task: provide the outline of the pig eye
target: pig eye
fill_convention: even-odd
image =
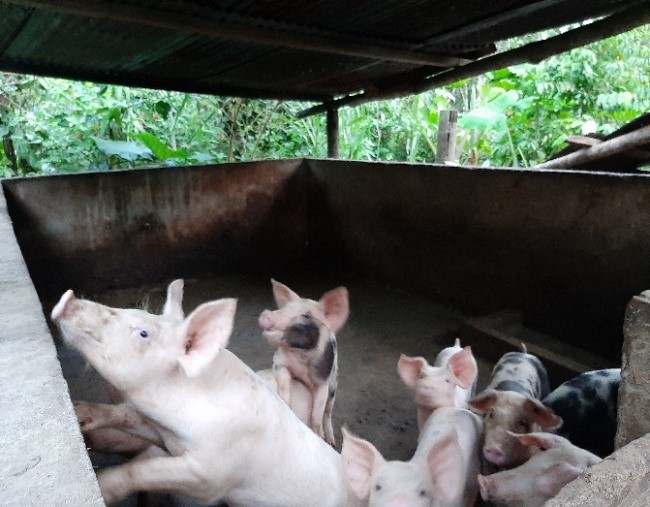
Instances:
[[[525,429],[527,429],[527,421],[522,419],[518,422],[519,426]]]
[[[375,487],[375,491],[379,491],[383,488],[382,487],[380,484],[376,484]]]
[[[302,317],[306,319],[310,319],[312,316],[311,312],[307,312],[303,314],[302,313]]]
[[[494,416],[494,414],[492,410],[491,410],[487,412],[486,416],[488,419],[492,419]]]
[[[426,491],[424,490],[420,490],[419,495],[421,497],[425,497],[426,495]]]
[[[139,334],[142,338],[146,338],[148,337],[148,333],[145,329],[141,330]]]

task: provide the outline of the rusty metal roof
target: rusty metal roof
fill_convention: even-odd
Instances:
[[[510,59],[497,54],[495,43],[515,36],[589,19],[604,18],[568,42],[573,46],[629,29],[650,20],[650,9],[648,0],[500,0],[496,1],[474,0],[220,0],[0,0],[0,70],[144,87],[234,96],[350,103],[418,92],[445,82],[509,64]],[[517,58],[531,61],[567,49],[561,44],[549,45],[541,52],[523,50]]]

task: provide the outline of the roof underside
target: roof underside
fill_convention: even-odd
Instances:
[[[623,31],[650,20],[648,0],[501,0],[497,1],[403,0],[352,1],[348,0],[186,0],[182,1],[150,0],[0,0],[0,70],[171,90],[247,97],[303,100],[325,102],[353,96],[367,100],[415,93],[447,81],[505,65],[495,54],[495,42],[527,33],[605,16],[596,38]],[[519,60],[539,61],[541,54],[523,52]],[[541,55],[569,49],[553,46]]]

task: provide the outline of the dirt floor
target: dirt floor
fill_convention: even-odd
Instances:
[[[414,451],[417,437],[415,409],[411,394],[398,377],[396,367],[400,353],[423,356],[432,363],[440,349],[452,344],[463,319],[461,314],[429,300],[377,285],[351,275],[318,275],[303,272],[290,274],[278,279],[302,296],[318,299],[324,291],[344,284],[349,289],[351,313],[347,323],[337,336],[339,347],[339,384],[333,420],[339,451],[341,438],[340,428],[344,425],[356,434],[374,443],[388,460],[409,460]],[[257,318],[262,310],[274,307],[269,277],[249,275],[227,275],[185,281],[184,309],[187,314],[200,303],[223,297],[237,297],[238,305],[234,331],[228,348],[255,370],[271,367],[273,351],[263,338],[257,324]],[[59,355],[73,400],[106,401],[105,385],[95,372],[85,364],[77,353],[63,346],[58,346]],[[88,298],[114,307],[144,307],[153,312],[160,312],[167,287],[161,285],[83,295]],[[486,385],[492,365],[478,357],[480,390]],[[96,456],[91,454],[93,465],[101,467],[119,462],[119,457]]]

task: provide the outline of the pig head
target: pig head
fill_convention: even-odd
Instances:
[[[415,402],[417,406],[417,414],[418,426],[421,430],[424,423],[434,410],[440,407],[447,406],[459,408],[467,408],[467,402],[472,394],[473,387],[477,377],[478,369],[470,347],[461,348],[458,345],[457,349],[449,347],[440,353],[434,366],[430,366],[423,357],[412,357],[402,354],[398,362],[397,369],[399,376],[407,386],[415,391]],[[452,354],[445,354],[444,360],[438,360],[448,349],[452,349]]]
[[[516,439],[511,437],[509,433],[525,433],[558,428],[562,423],[562,419],[554,414],[552,410],[545,406],[538,400],[513,392],[488,389],[468,402],[471,409],[476,412],[483,415],[485,431],[482,455],[488,462],[501,468],[510,468],[520,465],[530,458],[536,448],[523,445]]]
[[[537,452],[525,463],[518,467],[486,476],[478,475],[481,496],[483,500],[511,507],[540,507],[548,500],[558,494],[561,489],[591,466],[601,461],[599,457],[572,444],[565,438],[548,433],[511,434],[512,438],[518,440],[521,445],[533,447]]]
[[[350,489],[358,499],[366,505],[379,507],[472,506],[478,493],[476,477],[478,470],[478,450],[481,428],[480,420],[468,411],[444,407],[436,410],[427,421],[419,438],[416,453],[409,462],[386,461],[372,444],[345,431],[342,450],[343,470]]]
[[[80,351],[89,363],[122,393],[136,420],[141,416],[164,452],[144,453],[130,463],[100,471],[97,478],[106,503],[115,502],[136,491],[161,491],[184,495],[204,503],[223,500],[232,505],[346,505],[347,497],[341,471],[340,456],[306,427],[260,378],[234,355],[225,349],[232,329],[236,300],[224,299],[203,304],[181,321],[176,314],[153,315],[141,310],[117,309],[77,298],[68,290],[52,311],[52,318],[59,325],[65,341]]]
[[[348,292],[343,286],[326,292],[319,301],[303,298],[281,283],[271,279],[274,298],[279,309],[273,311],[265,309],[259,316],[259,324],[267,341],[277,349],[273,358],[273,372],[275,376],[278,393],[285,402],[291,406],[291,379],[301,380],[312,393],[312,409],[309,426],[332,446],[335,442],[331,420],[338,380],[337,345],[335,334],[346,322],[349,312]]]

